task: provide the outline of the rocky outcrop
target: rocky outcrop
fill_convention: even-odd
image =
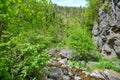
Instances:
[[[92,32],[93,34],[93,38],[94,42],[98,45],[98,49],[102,52],[101,53],[110,58],[111,58],[117,55],[120,59],[120,0],[104,0],[104,1],[103,5],[104,4],[108,1],[110,2],[106,5],[107,9],[104,8],[106,7],[101,6],[99,9],[99,14],[98,12],[99,18],[98,16],[98,21],[95,21]]]
[[[45,67],[43,71],[48,73],[47,74],[47,75],[44,76],[44,80],[120,80],[120,74],[114,71],[110,70],[95,70],[92,72],[91,73],[86,71],[83,67],[78,66],[76,65],[72,66],[71,67],[72,63],[66,55],[62,55],[63,53],[68,54],[69,52],[69,55],[71,51],[70,49],[54,48],[50,50],[49,49],[49,53],[52,59],[52,61],[49,61],[47,65],[47,67]],[[88,62],[87,66],[89,66],[89,67],[95,64],[99,64],[96,62]],[[57,56],[60,55],[62,56]]]
[[[53,57],[58,56],[62,56],[60,57],[69,59],[75,57],[75,55],[71,53],[76,52],[74,50],[66,49],[58,48],[54,48],[48,51],[49,55]],[[59,53],[59,54],[58,55],[58,53]]]

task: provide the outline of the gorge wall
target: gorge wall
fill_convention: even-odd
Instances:
[[[112,57],[113,57],[117,55],[120,59],[120,0],[104,0],[102,5],[99,9],[98,17],[98,21],[95,21],[94,24],[92,32],[93,34],[93,39],[96,44],[97,44],[98,48],[101,52],[102,54],[107,56],[111,58]]]

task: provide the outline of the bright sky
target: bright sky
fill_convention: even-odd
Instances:
[[[52,0],[52,2],[58,5],[63,6],[71,6],[80,7],[80,6],[84,7],[86,4],[86,0]]]

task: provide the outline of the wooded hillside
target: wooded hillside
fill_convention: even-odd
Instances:
[[[103,57],[97,49],[97,45],[93,42],[92,35],[92,30],[94,23],[94,21],[98,21],[98,17],[99,7],[104,3],[104,7],[108,6],[108,4],[101,0],[86,0],[89,6],[85,7],[65,7],[54,4],[49,0],[0,0],[0,80],[45,80],[45,76],[49,75],[49,69],[48,71],[50,65],[47,63],[54,60],[53,56],[56,58],[64,58],[68,60],[66,61],[70,61],[74,64],[72,65],[75,66],[82,67],[87,68],[88,71],[92,71],[96,68],[108,69],[112,69],[118,72],[120,72],[120,71],[119,67],[110,60],[107,59]],[[58,54],[56,57],[56,54],[63,50],[62,49],[68,49],[73,50],[73,55],[75,55],[75,57],[69,58],[65,58],[66,57]],[[87,65],[88,61],[98,62],[98,65],[93,68],[89,68]],[[53,49],[51,48],[55,48],[54,55],[51,56],[49,50]],[[119,61],[119,60],[116,55],[114,58],[115,61]],[[56,48],[60,48],[60,49],[56,49]],[[102,67],[99,65],[103,65]]]

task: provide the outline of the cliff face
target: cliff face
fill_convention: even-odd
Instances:
[[[120,59],[120,0],[104,0],[103,4],[99,9],[98,17],[98,21],[95,21],[92,32],[93,33],[93,37],[94,41],[98,46],[98,48],[101,52],[103,54],[108,56],[109,57],[113,57],[117,55]]]

